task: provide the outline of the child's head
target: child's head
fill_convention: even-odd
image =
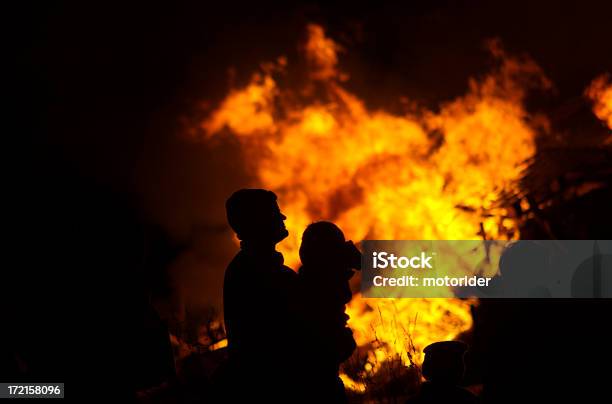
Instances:
[[[302,236],[302,241],[299,252],[300,258],[303,265],[321,265],[338,263],[343,257],[346,243],[345,236],[338,226],[330,222],[324,221],[319,221],[311,224],[307,227]]]

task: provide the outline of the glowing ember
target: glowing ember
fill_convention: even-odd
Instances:
[[[299,265],[297,253],[302,230],[312,221],[324,219],[336,222],[350,239],[481,239],[510,239],[518,237],[517,224],[510,211],[495,202],[502,191],[518,192],[516,181],[535,150],[535,130],[522,103],[529,86],[547,87],[549,83],[535,63],[506,56],[497,42],[490,43],[491,52],[499,63],[499,68],[478,80],[470,80],[468,94],[441,106],[438,112],[422,111],[400,116],[383,111],[367,109],[362,100],[340,85],[346,79],[338,69],[337,45],[325,35],[321,26],[310,25],[304,50],[310,73],[301,88],[285,88],[279,79],[288,71],[288,62],[283,58],[264,67],[245,88],[234,89],[201,126],[207,139],[227,129],[241,141],[246,157],[261,186],[277,192],[291,235],[280,247],[289,265],[295,268]],[[450,339],[471,328],[470,302],[456,299],[364,299],[356,295],[348,308],[350,323],[360,347],[367,347],[370,360],[364,371],[375,372],[379,363],[392,356],[399,356],[408,365],[407,344],[410,336],[416,352],[413,361],[420,363],[422,349],[431,342]]]
[[[592,81],[592,82],[585,92],[588,97],[593,101],[593,110],[596,116],[607,124],[610,129],[612,129],[612,83],[609,82],[609,75],[603,75]]]

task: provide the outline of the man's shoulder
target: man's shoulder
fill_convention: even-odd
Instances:
[[[298,274],[294,270],[290,268],[286,265],[281,265],[280,272],[281,275],[286,278],[293,281],[297,281],[298,277]]]
[[[298,274],[289,267],[285,265],[281,265],[279,269],[274,272],[274,277],[281,282],[289,284],[296,284],[298,281]]]
[[[225,271],[225,282],[231,281],[233,279],[237,277],[241,277],[249,274],[250,271],[244,270],[247,263],[245,261],[244,255],[239,251],[234,257],[227,267]]]
[[[277,265],[266,263],[268,270],[262,271],[254,261],[240,250],[228,265],[225,272],[225,280],[237,278],[248,278],[255,277],[259,278],[263,277],[269,279],[270,277],[287,281],[291,281],[296,280],[298,276],[297,273],[287,266],[282,264]]]
[[[281,268],[281,272],[285,274],[286,276],[296,278],[298,277],[298,275],[294,270],[289,267],[285,265],[282,265]]]

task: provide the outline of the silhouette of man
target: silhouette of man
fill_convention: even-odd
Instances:
[[[427,381],[421,386],[421,391],[415,400],[408,401],[410,403],[426,404],[443,403],[476,403],[476,398],[473,394],[458,386],[463,378],[465,370],[464,355],[467,350],[467,345],[459,341],[441,341],[429,345],[424,349],[425,357],[422,367],[422,371],[423,375]]]
[[[297,296],[297,274],[285,265],[282,254],[275,250],[276,244],[288,236],[284,223],[285,217],[280,210],[273,192],[261,189],[243,189],[234,193],[226,202],[227,217],[229,224],[240,240],[240,250],[226,269],[224,283],[224,313],[228,342],[228,353],[232,371],[246,390],[238,394],[253,398],[257,397],[275,401],[285,398],[287,394],[295,394],[297,379],[294,370],[298,364],[295,357],[298,319]],[[237,378],[232,377],[235,384]]]

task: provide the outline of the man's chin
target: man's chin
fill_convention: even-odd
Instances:
[[[288,237],[289,233],[287,229],[283,229],[278,233],[277,240],[275,241],[279,242],[283,240]]]

